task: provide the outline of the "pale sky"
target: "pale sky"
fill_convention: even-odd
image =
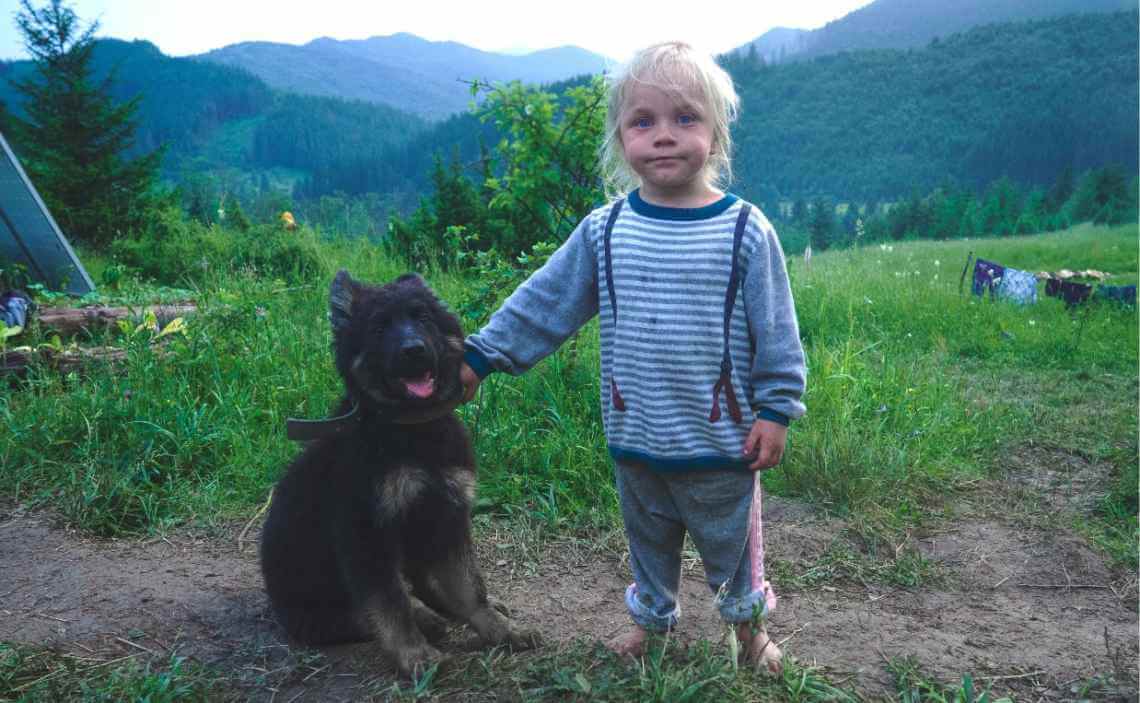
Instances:
[[[865,5],[872,0],[793,0],[789,2],[701,0],[633,2],[622,0],[572,0],[556,3],[531,0],[484,0],[480,2],[447,2],[416,0],[324,0],[293,3],[259,0],[79,0],[69,3],[85,25],[96,18],[101,25],[97,36],[150,40],[166,54],[176,56],[196,54],[242,41],[268,41],[300,45],[323,36],[344,40],[407,32],[435,41],[451,40],[488,51],[547,48],[571,44],[623,61],[638,48],[661,40],[682,39],[709,53],[721,53],[753,39],[776,26],[813,29]],[[0,59],[28,58],[13,20],[19,5],[18,0],[0,0]],[[46,5],[46,0],[31,0],[34,7]]]

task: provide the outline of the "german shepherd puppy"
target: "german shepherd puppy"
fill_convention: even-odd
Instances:
[[[335,363],[347,389],[334,422],[293,461],[276,487],[261,539],[261,565],[268,597],[280,623],[294,640],[313,645],[376,640],[404,675],[422,670],[441,657],[423,633],[443,634],[441,615],[470,624],[485,645],[507,644],[521,650],[538,644],[537,634],[516,630],[488,602],[484,581],[476,562],[470,534],[470,518],[476,483],[476,467],[468,434],[452,410],[462,393],[459,377],[463,337],[460,324],[416,274],[407,274],[384,286],[358,284],[342,269],[331,284],[329,317],[333,328]]]

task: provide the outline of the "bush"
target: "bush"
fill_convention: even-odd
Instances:
[[[178,208],[168,208],[152,219],[144,231],[135,236],[114,240],[109,251],[114,259],[145,277],[165,285],[181,285],[204,282],[215,272],[246,269],[265,277],[280,278],[293,284],[326,277],[328,268],[320,253],[314,232],[304,228],[288,232],[275,225],[255,225],[242,232],[186,219]]]

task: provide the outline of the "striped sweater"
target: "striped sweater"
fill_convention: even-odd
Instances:
[[[465,359],[480,378],[495,370],[520,375],[555,349],[596,314],[600,314],[602,413],[610,453],[616,460],[643,462],[655,470],[748,469],[742,448],[755,417],[785,423],[804,414],[805,361],[782,251],[773,227],[754,206],[748,219],[740,249],[738,293],[729,324],[729,352],[732,362],[731,381],[735,396],[746,404],[743,421],[736,423],[727,411],[711,422],[713,403],[725,404],[725,393],[714,396],[724,353],[724,315],[726,291],[730,277],[734,230],[743,202],[731,194],[708,206],[693,209],[665,208],[642,201],[635,189],[618,215],[611,234],[612,275],[617,308],[616,325],[607,288],[604,233],[613,202],[588,215],[547,263],[510,296],[483,329],[467,338]]]

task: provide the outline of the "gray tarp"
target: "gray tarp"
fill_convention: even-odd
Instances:
[[[0,133],[0,145],[3,149],[3,155],[0,159],[0,267],[13,263],[22,265],[33,280],[41,282],[51,289],[81,295],[94,291],[95,286],[21,166],[7,141]]]

